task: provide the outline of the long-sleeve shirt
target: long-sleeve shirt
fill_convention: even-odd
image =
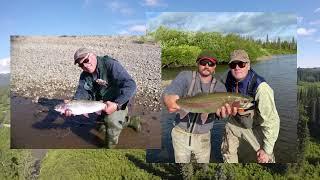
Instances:
[[[263,147],[262,147],[265,151],[266,153],[271,154],[273,151],[274,145],[278,137],[280,126],[280,119],[277,111],[276,108],[274,100],[274,94],[272,89],[266,82],[262,82],[258,87],[256,91],[256,94],[255,99],[257,107],[256,112],[255,110],[254,122],[261,126],[262,132],[264,136],[263,139]]]
[[[120,105],[126,104],[129,100],[136,92],[136,83],[128,73],[118,61],[111,58],[107,56],[101,57],[97,56],[97,64],[96,75],[86,72],[81,73],[77,89],[73,99],[82,99],[95,100],[112,101],[117,103]],[[104,80],[107,83],[104,85],[99,84],[95,81],[98,79]]]

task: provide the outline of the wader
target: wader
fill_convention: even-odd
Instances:
[[[261,127],[253,122],[254,118],[254,108],[241,113],[238,113],[235,117],[230,117],[228,122],[226,123],[225,128],[222,145],[221,146],[221,151],[223,158],[224,163],[238,163],[238,151],[239,147],[241,147],[241,150],[244,151],[245,157],[245,162],[257,162],[256,152],[262,147],[259,145],[263,144],[263,139],[264,137],[261,130]],[[247,90],[248,95],[255,99],[256,91],[258,85],[257,78],[261,78],[254,73],[253,76],[248,85]],[[275,158],[273,153],[267,156],[270,158],[269,163],[275,163]],[[238,84],[236,84],[235,93],[238,93]],[[248,149],[247,142],[252,148],[253,149]],[[265,79],[259,79],[258,82],[263,82]],[[245,142],[240,141],[242,138]],[[227,88],[229,92],[232,90]],[[243,143],[243,147],[239,145]],[[229,85],[230,89],[231,87],[230,83]],[[255,108],[255,101],[254,106]]]
[[[109,84],[107,76],[107,72],[102,61],[109,60],[105,58],[97,58],[98,64],[97,62],[98,73],[91,76],[86,76],[86,83],[84,88],[88,91],[91,96],[92,100],[96,100],[97,101],[101,100],[105,101],[109,99],[112,99],[120,95],[117,88]],[[103,125],[99,127],[99,131],[105,131],[105,142],[104,144],[106,148],[114,148],[118,142],[119,136],[123,128],[128,127],[129,123],[127,101],[127,103],[123,104],[120,110],[113,112],[110,116],[104,113],[97,118],[97,121],[104,122],[104,128]]]
[[[210,131],[206,133],[200,134],[195,134],[193,131],[196,125],[196,121],[200,118],[200,114],[193,114],[193,116],[189,114],[188,117],[192,117],[188,121],[188,130],[183,129],[177,126],[174,127],[171,133],[172,138],[172,142],[174,150],[175,160],[176,163],[189,163],[192,153],[198,163],[209,163],[210,159],[211,144],[210,139]],[[187,96],[192,96],[192,93],[194,90],[197,72],[193,71],[191,84],[188,91]],[[210,85],[209,92],[213,92],[216,84],[216,80],[212,75],[212,80]],[[202,88],[200,92],[203,92]]]

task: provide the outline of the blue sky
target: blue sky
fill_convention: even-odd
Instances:
[[[10,53],[10,35],[104,35],[127,34],[144,34],[147,27],[146,25],[147,21],[146,12],[160,13],[161,12],[255,12],[282,13],[295,14],[298,18],[297,30],[298,46],[298,66],[303,67],[320,67],[320,10],[320,0],[314,0],[307,1],[295,0],[242,0],[237,1],[227,0],[223,1],[205,0],[200,1],[188,0],[181,1],[177,0],[139,0],[135,1],[113,0],[70,0],[66,1],[58,0],[54,1],[36,0],[21,1],[15,0],[3,0],[1,4],[0,19],[1,26],[0,31],[0,73],[9,71]]]

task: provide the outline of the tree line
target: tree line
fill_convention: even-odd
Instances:
[[[265,40],[255,39],[249,36],[240,36],[240,35],[231,33],[226,35],[216,32],[193,32],[181,31],[160,26],[157,30],[148,33],[147,36],[151,36],[157,42],[159,42],[162,49],[162,65],[181,66],[190,66],[194,65],[195,60],[202,50],[209,50],[214,57],[218,58],[220,63],[227,63],[229,60],[229,56],[232,51],[236,49],[243,49],[247,51],[251,60],[253,61],[262,56],[266,56],[278,54],[296,54],[297,46],[296,40],[293,37],[291,41],[281,39],[279,36],[277,40],[270,41],[268,34]]]

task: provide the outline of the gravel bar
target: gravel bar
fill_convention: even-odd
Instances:
[[[45,98],[49,98],[66,97],[71,98],[75,92],[78,82],[80,74],[82,70],[72,62],[74,53],[78,48],[83,47],[91,49],[98,55],[108,55],[116,59],[121,63],[136,82],[138,87],[134,104],[145,107],[144,110],[159,111],[160,107],[159,99],[161,91],[161,48],[157,43],[139,41],[140,36],[11,36],[11,92],[26,97],[32,98],[36,100],[40,97]]]

